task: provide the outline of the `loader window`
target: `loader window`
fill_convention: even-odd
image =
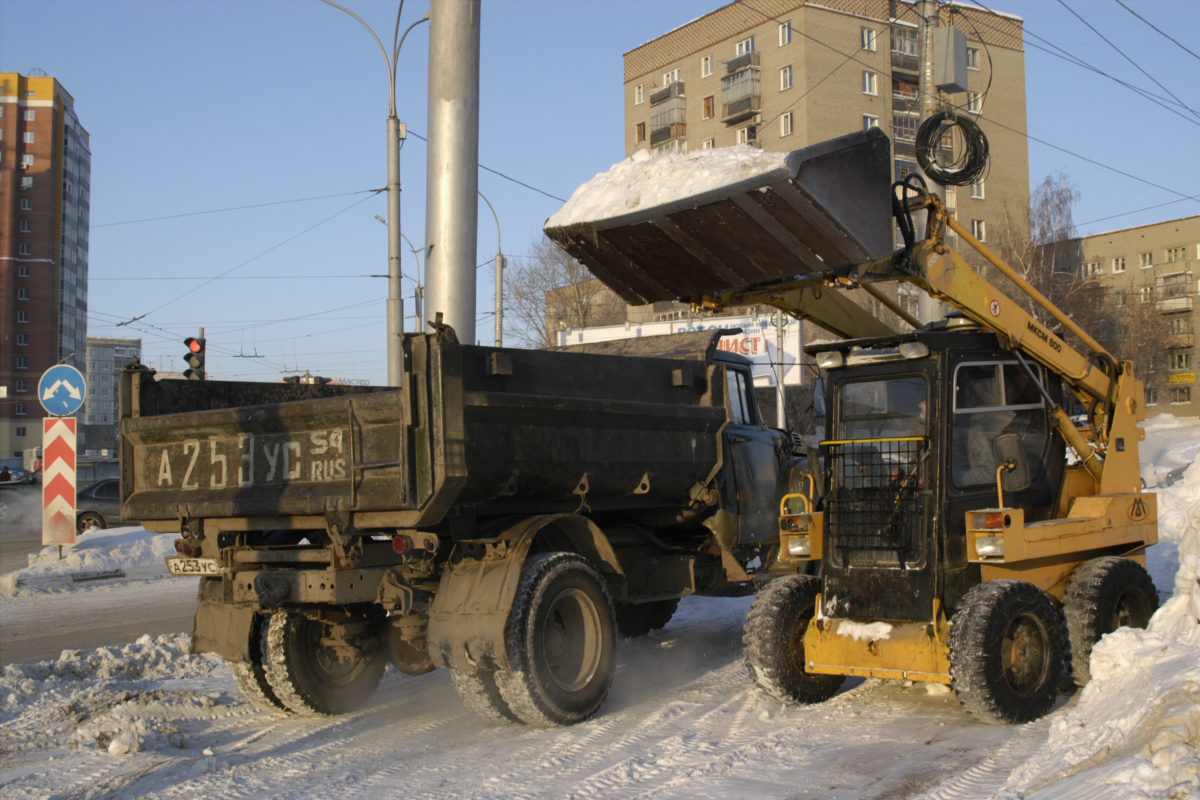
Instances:
[[[1040,473],[1048,428],[1045,408],[1039,389],[1017,362],[993,363],[966,363],[958,365],[955,372],[951,471],[953,482],[959,488],[995,485],[997,467],[991,443],[1000,433],[1017,433],[1022,440],[1032,471]],[[1044,373],[1039,365],[1031,365],[1040,382],[1044,379]]]
[[[842,383],[838,388],[839,404],[838,439],[848,440],[919,436],[927,435],[926,413],[928,406],[928,390],[926,380],[918,375]]]

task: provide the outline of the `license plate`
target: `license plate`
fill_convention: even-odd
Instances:
[[[170,574],[176,576],[200,576],[220,574],[219,564],[216,559],[173,557],[169,557],[166,561]]]

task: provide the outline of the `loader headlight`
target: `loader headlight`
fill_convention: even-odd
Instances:
[[[804,537],[794,537],[788,540],[788,552],[791,557],[809,557],[811,554],[811,540],[806,536]]]
[[[818,366],[822,369],[840,368],[844,363],[844,358],[841,352],[835,351],[826,351],[817,354],[816,359]]]
[[[1004,539],[1001,537],[980,537],[976,539],[976,552],[979,557],[1003,557],[1004,553]]]

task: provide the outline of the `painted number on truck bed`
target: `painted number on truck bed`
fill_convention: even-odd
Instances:
[[[296,435],[257,436],[250,434],[239,434],[236,438],[214,436],[203,439],[189,439],[160,448],[148,448],[146,481],[152,488],[177,488],[185,490],[216,489],[304,481],[324,482],[345,479],[347,471],[343,448],[343,431],[335,429]]]

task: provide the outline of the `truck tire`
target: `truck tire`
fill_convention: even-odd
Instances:
[[[495,724],[513,724],[522,722],[511,710],[501,695],[496,682],[495,673],[483,671],[471,673],[450,669],[451,679],[456,691],[466,707],[480,718]]]
[[[282,716],[291,713],[275,694],[267,679],[264,658],[264,648],[269,620],[267,616],[256,616],[252,622],[249,634],[249,662],[230,662],[229,666],[236,686],[248,704],[259,711]]]
[[[1066,648],[1066,637],[1061,618],[1045,592],[1030,583],[1008,579],[985,582],[974,587],[964,596],[952,621],[949,658],[952,686],[962,707],[975,719],[990,724],[1020,724],[1040,718],[1051,710],[1061,684]]]
[[[583,557],[572,553],[558,552],[533,555],[523,565],[516,597],[505,628],[505,644],[511,670],[494,673],[501,696],[514,714],[524,723],[540,727],[562,726],[580,723],[596,713],[607,694],[614,676],[616,642],[613,603],[599,571]]]
[[[615,621],[618,635],[624,638],[634,638],[643,636],[654,630],[663,629],[673,616],[679,604],[679,599],[637,604],[616,604],[615,609]]]
[[[291,711],[300,715],[334,715],[355,711],[368,700],[380,682],[386,664],[382,653],[377,650],[371,653],[356,650],[357,655],[340,661],[336,650],[320,644],[324,634],[325,624],[293,612],[277,611],[271,615],[267,633],[266,660],[266,677],[277,698]]]
[[[1092,649],[1102,636],[1120,627],[1145,628],[1158,606],[1157,590],[1145,569],[1135,561],[1120,557],[1101,557],[1082,563],[1071,575],[1064,596],[1064,609],[1069,637],[1072,673],[1075,683],[1082,688],[1090,679],[1090,657]]]
[[[748,613],[743,640],[747,668],[756,685],[767,695],[777,701],[790,704],[811,704],[823,702],[833,696],[844,682],[844,676],[806,673],[803,638],[815,610],[815,602],[821,588],[820,578],[802,575],[789,575],[767,582],[758,593]]]

